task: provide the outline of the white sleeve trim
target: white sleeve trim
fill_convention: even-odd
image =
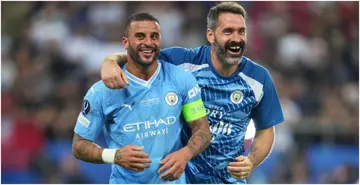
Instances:
[[[249,77],[242,72],[240,73],[239,74],[240,78],[241,77],[249,84],[253,91],[254,92],[257,103],[258,105],[261,100],[263,96],[264,92],[263,91],[263,84],[262,84],[254,79]]]

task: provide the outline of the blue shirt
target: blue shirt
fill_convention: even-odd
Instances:
[[[268,128],[284,121],[279,99],[273,81],[269,73],[265,68],[243,56],[237,70],[233,75],[226,77],[217,73],[212,65],[210,52],[211,46],[202,46],[194,49],[190,49],[175,47],[164,49],[161,52],[160,58],[182,67],[187,71],[192,72],[196,78],[201,89],[201,94],[207,111],[212,138],[210,146],[203,152],[189,162],[186,171],[188,182],[204,184],[209,183],[247,183],[243,180],[233,179],[227,169],[228,163],[233,161],[238,156],[244,154],[244,138],[250,119],[253,119],[257,130]],[[188,127],[184,127],[183,138],[183,142],[186,143],[190,136],[191,132]]]
[[[112,172],[110,178],[110,183],[118,183],[122,184],[133,183],[139,184],[144,183],[158,184],[159,183],[186,183],[186,179],[184,173],[178,180],[171,182],[166,182],[160,179],[160,174],[156,173],[160,166],[158,162],[167,155],[182,148],[180,136],[184,121],[180,121],[180,117],[183,105],[201,99],[200,93],[189,93],[194,87],[198,88],[196,80],[190,72],[186,72],[182,69],[171,64],[159,61],[159,65],[153,76],[147,81],[138,78],[131,74],[123,67],[127,76],[130,81],[130,85],[123,89],[110,89],[106,87],[102,81],[95,83],[88,91],[84,99],[83,109],[79,115],[75,128],[75,133],[86,139],[93,141],[97,138],[101,131],[103,131],[109,148],[120,148],[130,144],[140,146],[144,146],[143,152],[148,153],[152,162],[149,167],[142,172],[136,172],[128,170],[116,164],[112,164]]]

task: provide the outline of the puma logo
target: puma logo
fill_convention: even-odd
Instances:
[[[132,110],[131,105],[127,104],[122,104],[122,107],[126,107],[130,109],[131,112]]]

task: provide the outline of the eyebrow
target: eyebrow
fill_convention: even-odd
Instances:
[[[158,32],[152,32],[151,35],[155,35],[159,36],[161,34]]]
[[[143,32],[135,32],[136,33],[133,35],[137,36],[143,36],[147,34]],[[151,32],[150,35],[160,35],[160,33],[158,32]]]
[[[146,34],[142,32],[135,32],[135,34],[133,35],[138,36],[145,36]]]
[[[232,31],[237,30],[242,31],[246,30],[246,27],[243,27],[236,29],[229,27],[225,27],[227,28],[222,29],[222,31]]]

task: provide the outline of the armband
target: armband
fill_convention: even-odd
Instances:
[[[206,116],[206,111],[202,100],[201,99],[197,99],[199,100],[183,105],[182,110],[182,112],[186,122],[189,122],[200,118]]]

